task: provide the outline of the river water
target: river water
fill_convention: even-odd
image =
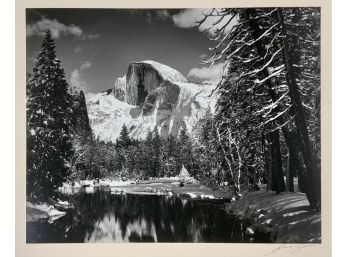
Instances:
[[[246,225],[234,219],[224,211],[224,202],[220,200],[199,200],[165,196],[149,195],[117,194],[98,190],[92,194],[82,191],[76,194],[68,195],[62,195],[61,199],[66,200],[73,204],[74,208],[67,211],[66,215],[50,223],[46,220],[31,222],[27,222],[27,243],[73,243],[120,242],[211,242],[222,243],[233,242],[238,243],[251,241],[244,234]]]

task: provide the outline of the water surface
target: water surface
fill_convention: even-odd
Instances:
[[[46,220],[33,222],[27,222],[27,243],[71,243],[122,242],[250,242],[244,235],[246,226],[239,221],[235,220],[224,211],[224,202],[220,200],[204,200],[184,199],[177,197],[150,195],[115,194],[98,190],[93,193],[80,192],[69,196],[61,195],[62,199],[72,203],[76,207],[68,211],[66,215],[51,223]]]

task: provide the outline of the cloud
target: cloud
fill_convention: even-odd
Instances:
[[[197,24],[196,22],[201,20],[204,18],[204,14],[208,14],[210,13],[212,9],[186,9],[183,11],[179,12],[179,13],[172,16],[173,21],[175,25],[181,28],[191,28],[196,26]],[[218,24],[214,26],[213,24],[218,21],[221,17],[216,16],[212,17],[208,17],[205,21],[199,28],[200,31],[205,31],[205,30],[212,35],[216,34],[215,33],[214,29],[220,28],[226,24],[230,19],[232,15],[226,15]],[[237,20],[235,17],[227,26],[225,31],[229,31],[231,28],[237,24]]]
[[[32,24],[27,25],[26,28],[26,35],[29,36],[44,36],[46,31],[50,30],[53,38],[58,38],[62,36],[72,35],[78,38],[80,38],[84,40],[87,39],[94,39],[100,36],[98,35],[100,34],[91,34],[83,32],[81,28],[73,24],[67,25],[62,23],[55,19],[48,19],[43,17],[38,21]]]
[[[89,68],[93,65],[92,64],[90,61],[86,61],[81,65],[80,70],[81,71]]]
[[[157,17],[163,20],[164,20],[170,17],[170,15],[168,11],[166,10],[158,10],[156,13]]]
[[[150,12],[146,12],[145,14],[145,18],[146,20],[149,24],[153,24],[152,17],[152,13]]]
[[[34,36],[32,35],[44,36],[46,31],[49,30],[51,31],[53,38],[58,38],[62,35],[66,35],[70,34],[78,37],[82,36],[83,31],[79,27],[72,24],[70,25],[66,25],[56,20],[57,19],[51,20],[46,18],[42,18],[42,19],[33,24],[29,24],[26,28],[26,32],[27,36]]]
[[[207,82],[212,83],[217,83],[221,80],[224,68],[224,63],[217,63],[207,67],[195,68],[193,68],[189,71],[188,76],[188,77],[192,77],[197,78],[204,81],[203,82],[203,83]]]
[[[83,50],[80,45],[77,45],[74,50],[74,53],[79,53],[83,51]]]
[[[145,18],[148,23],[152,25],[157,20],[161,20],[163,21],[169,18],[171,18],[171,16],[168,11],[163,9],[164,10],[150,10],[145,12]],[[140,12],[132,12],[131,14],[133,15]]]
[[[85,40],[95,39],[100,37],[100,35],[96,33],[94,34],[89,33],[85,33],[82,35],[82,39]]]
[[[85,61],[80,67],[72,71],[71,75],[70,76],[70,83],[72,87],[75,87],[80,90],[86,91],[88,89],[88,85],[86,81],[81,78],[81,72],[91,67],[92,65],[92,63],[88,61]]]

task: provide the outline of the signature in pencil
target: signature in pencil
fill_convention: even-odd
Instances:
[[[265,254],[264,256],[268,256],[276,253],[282,251],[283,253],[284,254],[293,255],[297,253],[303,249],[306,248],[315,247],[315,245],[292,245],[282,244],[270,252]]]

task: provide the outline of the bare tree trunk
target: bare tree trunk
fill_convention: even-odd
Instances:
[[[293,155],[289,150],[288,161],[289,165],[288,176],[288,191],[290,192],[294,192],[294,176],[296,171],[295,166]]]
[[[224,159],[228,167],[230,175],[231,175],[233,189],[234,193],[237,198],[240,198],[240,190],[239,181],[239,177],[236,178],[233,171],[232,165],[230,161],[227,156],[227,152],[226,152],[224,147],[222,141],[219,129],[217,127],[216,130],[219,144],[223,152]]]
[[[267,159],[267,191],[271,191],[272,189],[272,180],[273,182],[272,173],[272,148],[271,144],[268,144]],[[272,140],[268,140],[269,142]]]
[[[286,175],[286,187],[285,191],[290,191],[289,187],[290,189],[290,155],[289,152],[286,158],[286,173],[285,171]]]
[[[272,189],[278,194],[281,192],[285,191],[285,187],[283,170],[281,156],[280,146],[279,135],[279,131],[277,130],[271,133],[272,143],[272,179],[273,183],[272,184]]]

